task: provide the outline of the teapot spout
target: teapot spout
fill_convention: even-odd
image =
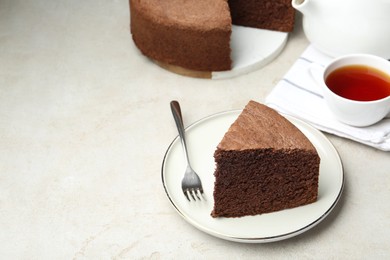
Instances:
[[[310,3],[308,3],[312,0],[292,0],[292,4],[293,8],[294,8],[299,11],[303,14],[305,14],[308,8],[309,5],[310,7]]]

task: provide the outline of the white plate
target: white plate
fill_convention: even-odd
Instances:
[[[202,180],[206,201],[189,203],[184,196],[181,187],[181,180],[186,167],[183,153],[179,137],[175,138],[169,147],[164,158],[162,168],[162,180],[167,196],[176,210],[184,219],[197,228],[207,233],[220,238],[237,242],[258,243],[276,241],[292,237],[302,233],[316,225],[328,215],[335,206],[341,195],[344,184],[343,168],[339,155],[333,146],[323,134],[309,125],[297,119],[285,116],[306,135],[316,148],[321,158],[319,181],[319,194],[317,202],[304,206],[256,216],[247,216],[239,218],[212,218],[210,214],[213,208],[214,169],[215,165],[213,155],[216,147],[225,133],[238,116],[241,110],[235,110],[216,114],[205,118],[193,124],[186,129],[186,133],[189,156],[193,167]]]

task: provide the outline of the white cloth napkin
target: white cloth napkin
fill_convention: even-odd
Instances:
[[[271,107],[282,113],[294,116],[308,122],[319,130],[343,137],[348,138],[384,151],[390,151],[390,118],[388,117],[371,126],[365,127],[353,127],[337,121],[329,110],[323,98],[319,88],[308,72],[308,68],[312,62],[325,66],[332,58],[317,51],[311,44],[302,54],[283,78],[275,87],[267,97],[265,103]]]

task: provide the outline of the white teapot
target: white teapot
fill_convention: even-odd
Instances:
[[[303,28],[306,36],[311,43],[319,50],[331,56],[336,56],[353,53],[364,53],[373,54],[390,60],[390,0],[292,0],[292,6],[303,14]]]

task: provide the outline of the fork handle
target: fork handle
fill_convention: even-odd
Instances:
[[[184,155],[188,165],[190,165],[187,148],[185,136],[185,133],[183,121],[181,110],[179,102],[175,100],[172,100],[170,104],[172,113],[175,121],[180,138],[182,146],[184,153]]]

